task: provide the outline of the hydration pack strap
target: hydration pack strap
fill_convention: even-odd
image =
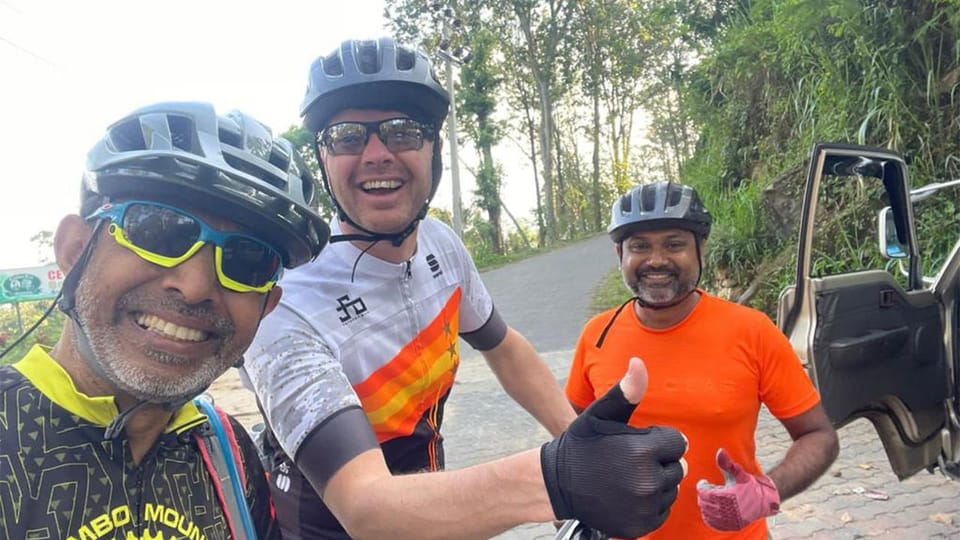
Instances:
[[[194,403],[208,418],[209,428],[194,432],[209,476],[214,480],[214,486],[217,496],[220,500],[231,536],[235,540],[256,540],[256,533],[243,488],[246,481],[241,453],[232,427],[225,412],[204,397],[194,399]]]

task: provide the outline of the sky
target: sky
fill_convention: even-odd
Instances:
[[[37,266],[42,256],[29,238],[41,231],[54,231],[62,216],[77,211],[80,181],[86,152],[96,143],[108,125],[138,107],[159,101],[184,100],[213,102],[220,112],[238,108],[270,126],[276,135],[300,121],[298,114],[309,67],[314,58],[330,52],[344,39],[374,37],[387,33],[382,0],[274,0],[270,2],[206,0],[149,2],[138,0],[0,0],[0,178],[0,269]],[[532,187],[517,199],[504,198],[513,213],[527,216],[536,198]],[[451,209],[452,193],[447,172],[433,205]],[[461,199],[468,206],[472,189],[468,173],[461,168]],[[466,148],[460,147],[461,160],[469,162]]]

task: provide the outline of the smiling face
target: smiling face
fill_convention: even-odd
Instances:
[[[380,233],[393,233],[401,231],[415,219],[429,196],[432,183],[431,163],[434,141],[426,140],[420,150],[410,150],[393,153],[388,150],[376,135],[370,135],[361,155],[334,155],[321,146],[321,157],[330,188],[342,208],[351,219],[369,231]],[[349,121],[370,122],[407,116],[395,111],[386,111],[349,109],[339,113],[329,121],[328,125]],[[345,231],[358,232],[348,223],[342,223]]]
[[[694,291],[699,280],[700,268],[696,239],[693,233],[680,229],[661,230],[636,232],[625,238],[617,247],[624,282],[639,299],[650,306],[668,306],[681,300]]]
[[[102,226],[91,257],[83,271],[76,292],[76,313],[90,344],[96,366],[91,376],[95,379],[106,377],[109,386],[139,400],[162,403],[183,397],[203,389],[238,361],[254,337],[263,307],[268,312],[279,301],[280,290],[275,288],[267,294],[231,292],[220,285],[215,271],[213,246],[206,245],[184,263],[169,269],[151,263],[116,243]],[[89,235],[90,225],[75,217],[60,224],[64,235]],[[201,217],[216,228],[226,230],[237,229],[202,213]]]

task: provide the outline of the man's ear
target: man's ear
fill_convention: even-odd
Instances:
[[[622,241],[615,244],[617,256],[618,261],[622,261]]]
[[[275,285],[270,291],[268,291],[262,313],[262,317],[265,317],[276,308],[282,296],[282,289],[279,285]]]
[[[65,276],[77,263],[91,237],[92,229],[85,220],[78,215],[72,214],[63,218],[58,225],[53,242],[55,261]]]

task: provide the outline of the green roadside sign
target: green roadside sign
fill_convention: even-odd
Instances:
[[[55,298],[62,286],[64,275],[56,264],[49,264],[45,266],[4,270],[0,269],[0,304],[50,299]]]

